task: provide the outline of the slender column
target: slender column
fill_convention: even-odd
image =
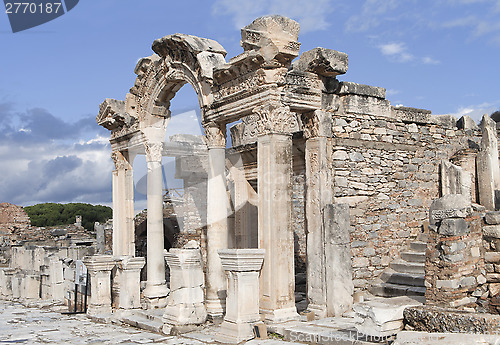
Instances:
[[[147,177],[147,281],[144,295],[147,299],[150,307],[164,307],[166,304],[166,297],[169,291],[166,284],[165,276],[164,247],[163,210],[162,179],[161,159],[162,159],[162,142],[154,143],[146,143]]]
[[[320,318],[327,317],[327,306],[325,260],[325,232],[323,226],[322,211],[325,205],[333,203],[332,169],[329,163],[328,138],[331,134],[331,114],[321,111],[317,111],[301,115],[306,139],[305,155],[306,173],[306,197],[305,214],[307,237],[307,287],[308,309],[313,312]]]
[[[291,113],[289,107],[277,102],[269,102],[254,109],[254,113],[258,119],[256,123],[258,135],[257,145],[258,181],[258,232],[259,248],[265,249],[265,255],[260,284],[261,289],[260,310],[268,322],[281,322],[299,318],[295,307],[294,244],[294,233],[292,223],[292,138],[291,132],[296,120],[295,115]]]
[[[116,169],[113,173],[113,256],[135,256],[135,241],[133,191],[133,173],[132,166],[133,156],[127,152],[113,151],[112,156]]]
[[[227,311],[219,333],[217,335],[215,339],[223,343],[232,343],[236,344],[254,338],[252,325],[260,321],[259,308],[259,272],[261,269],[264,257],[264,250],[260,249],[228,249],[218,251],[222,264],[228,275]]]
[[[120,243],[121,245],[121,234],[119,230],[120,229],[119,220],[120,220],[119,209],[118,182],[118,171],[114,170],[112,173],[112,185],[113,207],[113,222],[112,245],[112,251],[114,256],[119,256],[121,252]]]
[[[225,126],[213,123],[209,123],[205,127],[206,138],[208,147],[208,159],[209,165],[207,191],[207,282],[206,303],[208,315],[213,318],[222,318],[225,308],[225,304],[227,284],[223,269],[217,251],[228,247],[228,223],[227,218],[228,212],[227,189],[225,173],[225,157],[226,135]]]

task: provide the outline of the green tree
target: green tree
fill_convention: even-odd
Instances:
[[[88,230],[93,230],[94,222],[104,222],[112,217],[112,209],[106,206],[81,203],[58,204],[56,203],[45,203],[24,207],[24,208],[31,220],[32,225],[41,227],[73,224],[77,215],[82,216],[82,226]]]

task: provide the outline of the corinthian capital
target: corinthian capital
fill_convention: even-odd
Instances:
[[[226,148],[226,129],[224,125],[213,122],[211,122],[204,125],[206,143],[209,148]]]
[[[131,164],[126,157],[121,151],[114,151],[111,153],[111,157],[114,163],[116,171],[117,170],[122,170],[129,169],[131,168]]]
[[[146,142],[145,145],[146,161],[149,162],[161,162],[162,159],[163,143],[159,142]]]
[[[283,134],[290,134],[299,129],[295,114],[291,112],[289,106],[285,106],[277,102],[272,103],[268,103],[257,107],[252,112],[257,115],[257,135],[261,135],[274,133]]]

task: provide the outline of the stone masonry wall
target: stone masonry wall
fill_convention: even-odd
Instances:
[[[332,150],[332,158],[335,171],[335,203],[349,203],[351,210],[351,222],[353,230],[351,237],[353,261],[353,277],[356,290],[364,289],[370,286],[372,281],[379,276],[386,267],[420,234],[423,222],[427,219],[428,209],[432,200],[439,196],[439,160],[448,160],[457,152],[475,145],[477,133],[466,132],[446,123],[411,123],[392,118],[367,115],[349,114],[347,115],[334,115]]]

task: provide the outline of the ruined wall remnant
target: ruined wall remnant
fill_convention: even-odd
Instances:
[[[456,194],[450,194],[433,201],[429,213],[430,221],[425,270],[426,294],[426,305],[475,311],[482,307],[481,300],[486,293],[483,286],[486,282],[484,259],[483,238],[480,214],[472,210],[470,201],[462,195]]]
[[[14,239],[17,233],[25,230],[31,226],[31,223],[29,217],[22,207],[7,203],[0,203],[0,234],[3,238]]]

